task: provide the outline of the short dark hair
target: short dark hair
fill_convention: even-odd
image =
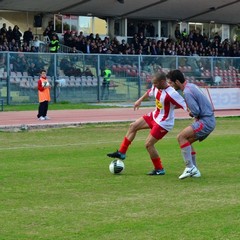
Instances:
[[[183,74],[180,70],[176,69],[177,70],[173,70],[168,73],[167,76],[172,82],[176,82],[177,79],[178,81],[179,79],[180,83],[184,83],[185,81],[184,75]]]
[[[171,79],[171,77],[172,71],[170,71],[166,74],[166,78]]]

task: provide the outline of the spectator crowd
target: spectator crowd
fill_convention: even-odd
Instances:
[[[129,31],[133,35],[126,41],[124,40],[120,41],[115,37],[112,39],[106,36],[102,38],[97,34],[92,33],[86,36],[81,31],[80,33],[72,32],[69,30],[64,33],[63,37],[64,45],[65,45],[71,48],[73,53],[78,52],[100,54],[113,54],[142,55],[162,55],[197,56],[232,57],[240,57],[240,42],[236,41],[232,42],[228,39],[222,40],[218,33],[215,34],[214,38],[210,40],[206,34],[202,34],[197,30],[193,30],[188,34],[185,28],[181,33],[178,28],[177,26],[173,37],[163,38],[161,39],[153,37],[153,33],[146,35],[152,37],[146,37],[144,32],[140,27],[138,32]],[[39,39],[33,35],[31,28],[30,28],[22,34],[16,24],[13,29],[9,25],[8,29],[4,22],[0,32],[0,51],[27,52],[37,52],[39,45]],[[50,22],[43,33],[43,36],[48,38],[51,41],[55,35],[52,22]]]
[[[185,29],[181,33],[177,27],[175,31],[174,37],[168,36],[170,37],[160,39],[152,37],[145,37],[145,31],[138,31],[129,38],[127,42],[125,40],[119,41],[115,36],[112,40],[108,37],[100,38],[99,34],[91,34],[85,37],[82,31],[78,34],[68,31],[64,35],[64,44],[68,46],[84,53],[106,54],[110,54],[151,55],[169,55],[192,56],[197,55],[201,56],[230,57],[240,57],[240,42],[236,41],[232,42],[228,39],[223,40],[217,32],[211,41],[206,34],[202,34],[197,30],[193,30],[188,34]]]

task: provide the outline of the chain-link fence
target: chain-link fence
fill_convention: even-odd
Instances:
[[[76,103],[87,102],[134,101],[144,93],[151,84],[151,79],[155,72],[167,72],[172,69],[180,69],[184,73],[187,80],[196,84],[202,87],[240,87],[240,58],[207,57],[191,56],[166,56],[120,55],[105,55],[64,53],[34,53],[12,52],[0,52],[0,99],[4,99],[4,104],[36,103],[38,101],[37,86],[37,82],[39,78],[39,73],[41,69],[47,70],[47,76],[52,86],[51,93],[54,102],[67,102]],[[109,89],[104,90],[102,83],[103,81],[103,71],[107,66],[112,72],[110,79]]]

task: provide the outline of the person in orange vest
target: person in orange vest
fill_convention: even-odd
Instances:
[[[47,116],[48,107],[48,104],[51,99],[50,96],[50,89],[51,87],[46,75],[46,70],[41,70],[40,74],[40,78],[38,81],[38,91],[39,103],[38,114],[37,116],[39,120],[47,120],[51,119]]]

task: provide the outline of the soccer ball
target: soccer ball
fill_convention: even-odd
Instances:
[[[42,87],[46,87],[50,86],[49,82],[46,81],[42,83]]]
[[[124,170],[125,166],[123,161],[118,159],[116,159],[112,161],[109,165],[109,169],[112,174],[118,174],[122,172]]]

